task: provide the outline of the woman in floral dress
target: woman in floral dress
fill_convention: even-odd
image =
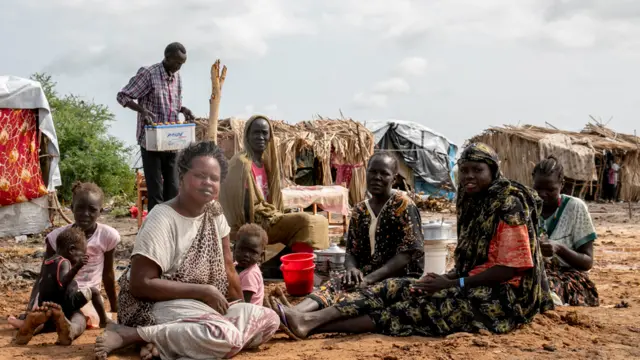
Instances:
[[[463,153],[459,162],[460,184],[457,203],[458,219],[458,243],[455,253],[455,268],[446,275],[428,274],[418,280],[403,278],[393,278],[342,296],[334,306],[315,312],[303,314],[281,306],[277,308],[282,322],[297,338],[303,338],[311,334],[325,332],[359,333],[372,332],[394,336],[441,336],[456,332],[470,332],[486,330],[496,333],[506,333],[532,320],[535,315],[553,307],[544,270],[536,228],[542,202],[534,192],[501,176],[496,152],[484,144],[472,144]]]
[[[403,193],[392,190],[392,184],[398,171],[398,162],[392,154],[385,152],[377,152],[370,158],[367,168],[367,188],[372,197],[355,206],[349,225],[345,264],[345,272],[339,273],[300,303],[293,308],[301,313],[315,311],[333,306],[342,293],[369,286],[392,277],[403,277],[418,278],[422,275],[424,263],[423,252],[423,237],[419,210],[411,199]],[[272,303],[276,300],[271,298]]]

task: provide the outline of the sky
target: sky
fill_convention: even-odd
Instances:
[[[458,144],[492,126],[516,124],[551,125],[568,130],[581,130],[591,115],[618,131],[632,133],[638,126],[638,85],[640,81],[640,1],[624,0],[244,0],[224,1],[220,0],[0,0],[3,55],[0,59],[0,74],[27,77],[36,71],[52,74],[60,93],[72,93],[108,106],[117,116],[109,132],[130,144],[135,144],[135,113],[118,105],[115,96],[139,67],[161,62],[165,45],[176,40],[186,45],[188,60],[180,72],[183,79],[183,104],[200,117],[208,117],[210,90],[210,67],[218,57],[228,68],[220,109],[221,118],[233,116],[244,118],[257,113],[292,122],[311,119],[317,114],[327,117],[347,116],[360,121],[398,119],[420,122]]]

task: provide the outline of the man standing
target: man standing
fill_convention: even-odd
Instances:
[[[188,108],[182,106],[182,81],[178,72],[187,59],[185,47],[181,43],[173,42],[166,47],[163,61],[148,67],[141,67],[137,73],[117,95],[118,103],[137,112],[137,141],[141,148],[141,154],[149,199],[148,206],[149,212],[155,205],[174,198],[178,191],[178,181],[175,167],[177,152],[146,151],[145,125],[156,123],[177,123],[179,119],[179,113],[182,113],[187,121],[191,121],[195,118]]]

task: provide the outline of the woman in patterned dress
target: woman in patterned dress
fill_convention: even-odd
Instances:
[[[549,157],[535,166],[533,173],[534,187],[544,202],[540,221],[542,233],[541,252],[546,258],[545,264],[546,272],[553,294],[555,305],[585,306],[599,306],[599,297],[595,284],[589,279],[588,272],[593,267],[593,243],[597,238],[596,232],[586,204],[580,199],[571,196],[560,194],[564,184],[563,166],[554,157]]]
[[[335,276],[318,290],[294,307],[296,311],[309,312],[333,306],[342,292],[366,287],[392,277],[410,277],[417,278],[422,275],[424,263],[423,256],[423,237],[419,210],[411,199],[401,192],[392,190],[392,185],[398,170],[397,160],[391,153],[377,152],[369,159],[367,170],[367,188],[372,197],[355,206],[349,225],[345,263],[346,271]]]
[[[177,197],[152,209],[137,236],[132,255],[131,266],[120,279],[118,325],[112,326],[96,341],[95,354],[97,359],[106,359],[110,351],[136,344],[148,344],[140,351],[143,360],[158,354],[163,360],[185,358],[201,359],[218,358],[230,358],[243,349],[256,347],[270,339],[279,326],[278,317],[272,310],[243,302],[239,279],[234,266],[229,244],[229,227],[217,201],[220,185],[227,172],[227,163],[222,151],[211,142],[202,142],[190,146],[182,151],[178,159],[180,186]]]
[[[530,189],[501,177],[496,152],[484,144],[472,144],[462,153],[459,163],[460,183],[457,200],[458,222],[458,243],[455,253],[455,268],[446,275],[428,274],[418,280],[402,278],[390,279],[341,297],[334,306],[312,313],[300,313],[282,306],[278,307],[281,322],[298,338],[321,332],[339,332],[352,333],[373,332],[394,336],[441,336],[456,332],[473,332],[483,329],[498,333],[506,333],[532,320],[535,315],[553,307],[549,294],[536,229],[541,201]]]

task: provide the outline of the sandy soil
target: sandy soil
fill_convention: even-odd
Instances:
[[[293,342],[280,334],[256,351],[241,353],[237,359],[422,359],[556,359],[560,358],[599,359],[625,359],[640,358],[640,321],[640,242],[640,209],[630,220],[626,205],[606,205],[592,204],[591,208],[599,235],[595,250],[596,264],[590,275],[598,286],[603,305],[598,308],[560,308],[549,314],[536,316],[534,322],[511,334],[502,336],[475,334],[457,334],[444,338],[392,338],[376,335],[346,336],[341,335],[317,336],[303,342]],[[22,310],[29,294],[31,270],[37,272],[42,252],[42,236],[17,245],[11,240],[0,241],[0,289],[5,296],[0,298],[0,314],[16,314]],[[36,336],[28,346],[18,347],[11,344],[13,332],[5,323],[0,323],[0,359],[91,359],[93,344],[100,331],[88,331],[69,347],[54,346],[55,334]],[[118,228],[123,236],[123,243],[118,249],[119,265],[124,265],[134,238],[135,224],[131,219],[115,219],[107,217],[103,220]],[[109,359],[137,359],[133,351],[112,355]]]

